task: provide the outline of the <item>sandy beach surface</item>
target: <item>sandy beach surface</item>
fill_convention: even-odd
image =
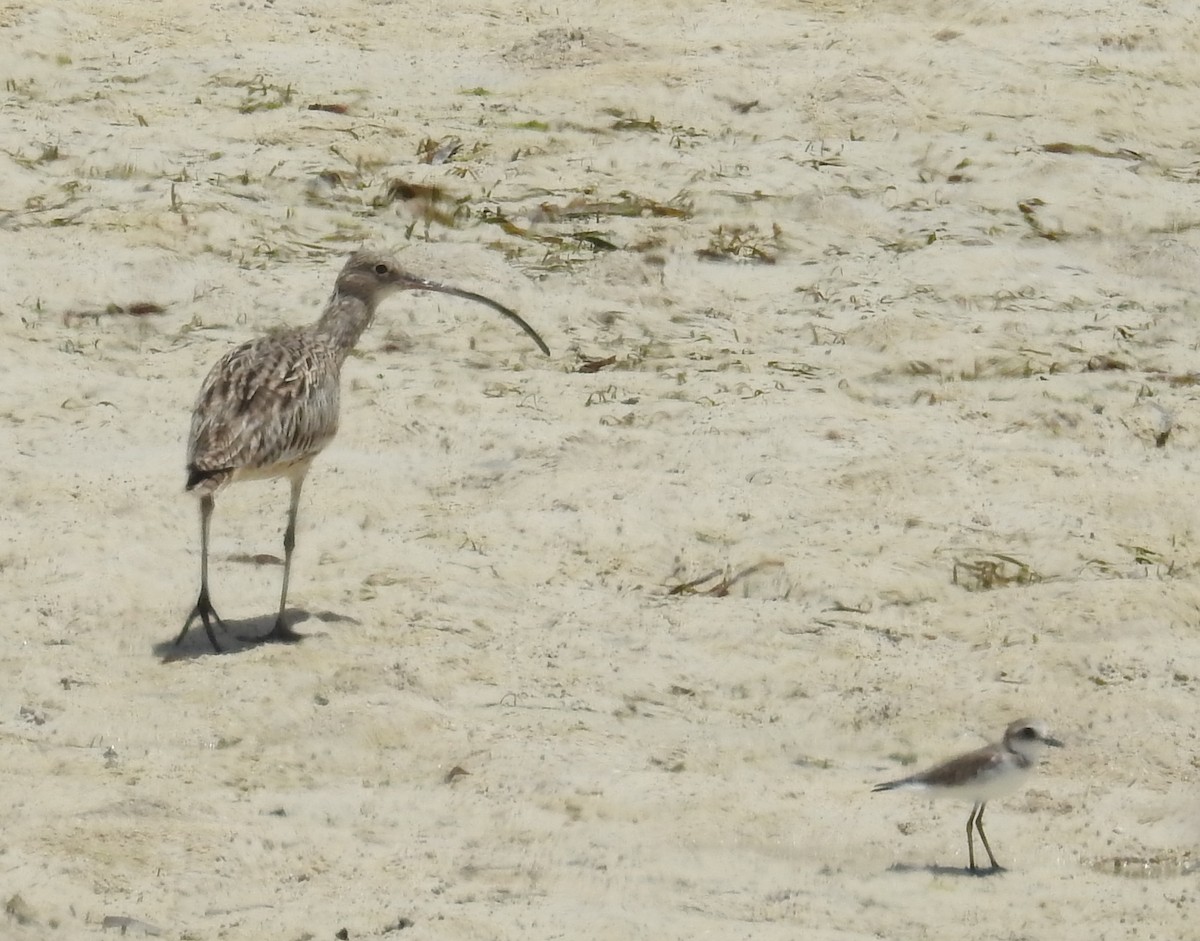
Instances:
[[[1198,899],[1200,306],[1200,18],[1183,0],[554,3],[200,2],[0,2],[0,598],[0,896],[3,939],[156,936],[171,939],[1091,939],[1196,937]],[[361,245],[395,251],[407,268],[510,304],[547,339],[550,358],[491,310],[439,294],[389,298],[343,372],[342,428],[305,483],[289,609],[303,644],[258,647],[231,636],[266,632],[278,601],[287,484],[242,483],[219,494],[212,536],[212,596],[231,630],[218,657],[200,629],[172,646],[199,587],[199,524],[182,468],[191,406],[209,366],[242,340],[316,317],[346,256]],[[988,837],[1006,872],[980,879],[967,874],[966,805],[870,787],[993,739],[1019,715],[1040,716],[1062,740],[1025,788],[988,806]]]

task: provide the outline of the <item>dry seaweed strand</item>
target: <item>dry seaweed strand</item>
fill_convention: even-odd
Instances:
[[[672,587],[668,591],[668,595],[675,596],[693,594],[702,594],[713,597],[726,597],[737,583],[754,574],[765,569],[783,567],[783,561],[776,559],[766,559],[752,565],[731,576],[727,574],[729,569],[723,570],[727,573],[717,584],[703,591],[697,591],[699,586],[722,574],[722,570],[714,570],[700,577]]]
[[[615,364],[617,360],[617,356],[613,355],[608,357],[600,359],[583,358],[583,363],[578,367],[577,372],[584,373],[595,373],[607,366]]]
[[[952,571],[952,583],[960,586],[969,591],[981,591],[1010,586],[1035,584],[1044,580],[1043,576],[1026,563],[1010,555],[999,553],[985,553],[973,560],[955,559]],[[1012,566],[1016,568],[1015,574],[1005,567]]]

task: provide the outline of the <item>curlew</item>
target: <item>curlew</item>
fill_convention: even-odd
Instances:
[[[208,575],[209,533],[216,492],[235,481],[286,477],[290,484],[290,500],[284,539],[284,567],[278,615],[272,631],[254,641],[293,642],[301,638],[286,622],[285,615],[299,501],[303,482],[312,462],[338,431],[341,367],[372,319],[380,302],[395,291],[422,290],[457,296],[489,306],[520,326],[547,356],[550,351],[539,335],[517,313],[483,295],[423,279],[403,270],[392,256],[362,250],[352,255],[340,272],[327,305],[315,323],[251,340],[232,350],[217,362],[203,383],[194,408],[188,446],[186,489],[199,496],[201,543],[200,596],[174,643],[179,646],[197,618],[201,621],[214,650],[221,653],[213,625],[225,626],[210,600]]]
[[[973,842],[973,830],[977,829],[994,871],[1002,869],[991,850],[983,826],[983,813],[988,801],[1015,790],[1035,767],[1043,746],[1062,747],[1062,742],[1050,736],[1045,725],[1038,720],[1018,719],[1008,725],[1001,741],[958,756],[912,776],[876,785],[873,792],[897,789],[927,790],[932,796],[946,796],[972,800],[973,807],[966,826],[969,854],[969,868],[972,873],[977,872]]]

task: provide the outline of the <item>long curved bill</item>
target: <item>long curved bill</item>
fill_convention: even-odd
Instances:
[[[550,356],[550,350],[537,332],[516,312],[483,295],[414,276],[405,276],[405,287],[414,290],[424,290],[447,294],[474,301],[492,308],[518,325],[537,345],[543,354]]]

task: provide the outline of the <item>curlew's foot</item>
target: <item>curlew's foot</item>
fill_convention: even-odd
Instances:
[[[248,642],[257,644],[268,643],[280,643],[293,644],[298,643],[305,639],[305,635],[297,633],[280,617],[271,631],[264,635],[256,637],[243,636],[238,639]]]
[[[213,627],[213,621],[224,630],[226,626],[211,604],[207,591],[202,589],[196,604],[175,641],[175,646],[179,646],[188,632],[194,621],[198,618],[202,621],[206,633],[215,653],[221,653],[222,649],[217,640]]]

